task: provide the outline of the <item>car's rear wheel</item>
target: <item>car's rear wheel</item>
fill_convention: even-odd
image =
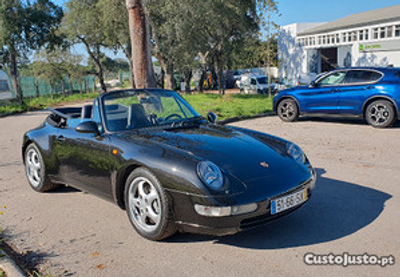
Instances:
[[[142,236],[151,240],[162,240],[172,235],[176,232],[176,228],[172,219],[172,214],[170,201],[161,184],[153,174],[148,170],[144,168],[138,168],[131,173],[127,179],[125,189],[125,200],[127,213],[130,221],[137,232]]]
[[[373,102],[368,105],[364,115],[367,122],[369,124],[374,127],[379,128],[383,128],[391,126],[394,122],[396,118],[394,109],[393,105],[389,101],[383,100],[378,100]]]
[[[48,177],[46,173],[46,167],[42,157],[42,155],[38,147],[32,142],[26,149],[25,154],[25,169],[27,178],[30,185],[35,191],[41,192],[45,192],[55,190],[59,185],[51,182]]]
[[[292,122],[297,120],[299,116],[299,111],[298,107],[296,103],[293,99],[285,99],[280,102],[279,103],[277,107],[277,113],[280,119],[287,122]]]

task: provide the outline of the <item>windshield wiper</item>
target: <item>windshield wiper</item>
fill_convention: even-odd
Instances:
[[[188,128],[198,127],[200,124],[204,119],[202,116],[195,116],[197,117],[186,118],[182,120],[175,122],[170,125],[164,127],[164,129],[171,130],[171,129]]]

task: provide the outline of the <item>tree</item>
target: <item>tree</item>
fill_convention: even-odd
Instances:
[[[221,93],[224,92],[223,72],[238,41],[242,41],[251,36],[258,30],[256,16],[256,6],[254,1],[240,0],[205,0],[201,1],[193,0],[152,0],[149,5],[151,29],[154,45],[153,50],[167,76],[172,76],[175,68],[188,78],[191,71],[198,68],[203,68],[203,77],[209,64],[212,69],[217,64],[219,76],[218,80]]]
[[[63,75],[65,71],[58,58],[56,52],[49,52],[44,50],[36,52],[34,58],[35,62],[34,62],[32,67],[33,73],[38,79],[42,79],[49,84],[50,88],[50,93],[51,99],[54,99],[54,86],[58,83],[63,82]]]
[[[48,0],[38,0],[31,2],[24,3],[19,0],[2,0],[0,6],[0,22],[1,26],[0,41],[0,47],[3,57],[7,57],[3,62],[9,65],[12,84],[19,103],[23,105],[23,97],[21,88],[18,77],[18,59],[26,55],[28,51],[39,49],[45,46],[50,48],[54,45],[61,43],[61,38],[56,35],[56,31],[61,21],[63,14],[62,9]]]
[[[86,50],[96,69],[94,73],[99,80],[101,88],[104,92],[107,91],[104,79],[104,70],[101,61],[104,56],[102,49],[108,46],[102,22],[102,16],[101,12],[97,7],[98,0],[71,0],[67,5],[68,12],[65,16],[63,22],[63,33],[74,43],[81,43],[85,46]]]
[[[278,3],[274,0],[259,0],[259,9],[260,13],[259,15],[262,20],[261,23],[262,26],[266,32],[267,38],[267,48],[266,52],[267,60],[268,82],[268,94],[270,98],[272,96],[271,89],[271,74],[270,69],[272,57],[271,47],[271,43],[275,38],[277,34],[277,31],[279,27],[272,19],[273,16],[276,15],[280,16],[278,8]]]
[[[155,87],[157,86],[152,65],[152,61],[150,45],[150,34],[148,18],[148,13],[146,5],[147,0],[126,0],[126,7],[128,11],[129,19],[129,27],[132,51],[133,63],[133,68],[135,84],[137,88]]]
[[[124,0],[99,0],[97,7],[101,13],[102,30],[104,33],[105,38],[105,42],[107,46],[116,51],[121,50],[125,56],[129,63],[129,70],[131,74],[132,87],[135,88],[133,69],[132,51],[130,39],[128,16],[126,5]]]

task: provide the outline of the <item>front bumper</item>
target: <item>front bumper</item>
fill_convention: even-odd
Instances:
[[[290,190],[270,198],[257,202],[258,208],[254,212],[241,215],[218,217],[200,216],[194,209],[194,204],[203,201],[198,197],[185,195],[178,192],[172,192],[171,195],[174,201],[178,201],[179,205],[174,205],[174,219],[179,231],[183,232],[194,233],[217,236],[231,235],[241,231],[253,228],[267,223],[274,220],[282,217],[296,210],[305,204],[309,199],[315,186],[316,178],[314,173],[313,177],[296,187]],[[304,202],[296,206],[282,212],[272,215],[271,212],[271,202],[273,199],[281,197],[303,189],[307,189],[307,200]]]

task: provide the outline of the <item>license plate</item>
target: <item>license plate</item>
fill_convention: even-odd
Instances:
[[[290,208],[298,205],[306,201],[307,199],[307,189],[306,189],[299,191],[286,196],[281,197],[271,201],[271,214],[275,214],[286,210]]]

